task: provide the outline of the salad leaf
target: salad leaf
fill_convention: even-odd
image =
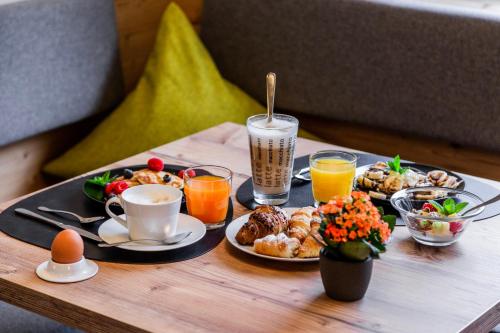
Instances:
[[[468,204],[468,202],[461,202],[457,204],[456,203],[455,212],[456,213],[457,213],[463,210]]]
[[[454,199],[450,198],[447,198],[443,203],[443,205],[445,212],[446,215],[450,215],[454,213],[455,213],[455,207],[456,205]]]
[[[449,198],[444,201],[442,205],[437,202],[433,200],[428,201],[437,211],[440,214],[447,216],[454,214],[456,214],[464,209],[468,204],[468,202],[461,202],[457,203],[453,198]]]

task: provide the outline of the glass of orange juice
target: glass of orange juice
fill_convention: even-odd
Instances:
[[[184,173],[184,191],[189,215],[196,217],[206,224],[207,229],[215,229],[224,226],[229,204],[229,199],[231,191],[232,173],[229,169],[219,166],[203,165],[205,166],[198,166],[187,169]]]
[[[357,156],[351,153],[341,151],[328,150],[324,151],[320,151],[310,156],[310,171],[312,183],[312,189],[316,207],[321,203],[328,202],[334,196],[340,195],[341,196],[350,195],[353,185],[353,181],[355,176]]]

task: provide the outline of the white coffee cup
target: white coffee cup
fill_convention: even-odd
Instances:
[[[127,189],[118,197],[113,197],[106,202],[105,208],[107,213],[115,220],[128,229],[130,240],[149,239],[162,240],[174,236],[176,232],[182,197],[182,193],[179,189],[169,186],[157,184],[148,184],[131,187]],[[125,210],[126,220],[114,214],[108,207],[113,204],[118,204]]]

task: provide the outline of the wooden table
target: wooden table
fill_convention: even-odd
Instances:
[[[375,262],[372,280],[365,298],[354,303],[344,303],[331,300],[324,294],[317,264],[287,264],[263,260],[238,252],[225,240],[212,251],[195,259],[176,263],[156,265],[133,265],[99,262],[100,270],[98,276],[84,282],[65,285],[48,283],[36,278],[34,268],[50,256],[48,251],[0,234],[0,298],[6,301],[82,329],[99,332],[186,331],[268,332],[291,331],[364,332],[454,332],[462,330],[469,332],[486,332],[500,322],[500,217],[472,224],[458,244],[439,249],[421,246],[412,240],[404,227],[397,227],[387,253]],[[234,190],[251,175],[246,128],[229,122],[216,127],[113,164],[109,167],[143,163],[152,155],[159,156],[169,163],[188,165],[201,164],[219,164],[234,170]],[[298,139],[297,157],[322,149],[336,147],[328,144]],[[247,212],[233,197],[236,217]],[[10,202],[0,205],[1,210],[9,206]],[[500,183],[490,182],[500,188]]]

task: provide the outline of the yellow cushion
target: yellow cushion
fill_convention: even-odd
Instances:
[[[243,124],[250,115],[265,112],[264,108],[241,90],[222,78],[209,54],[181,9],[175,4],[171,2],[164,14],[157,35],[156,44],[149,58],[144,72],[136,88],[113,113],[109,116],[87,137],[60,157],[50,162],[44,169],[46,173],[66,178],[78,175],[116,161],[227,121]]]

